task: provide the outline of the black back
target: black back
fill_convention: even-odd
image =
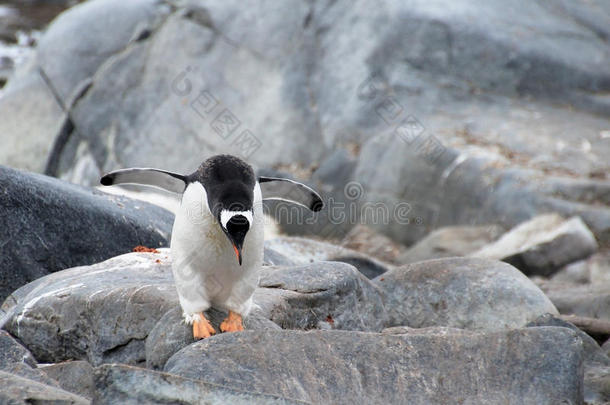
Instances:
[[[187,177],[187,183],[200,182],[204,187],[206,191],[208,200],[208,205],[214,216],[218,218],[220,211],[223,209],[234,211],[244,211],[252,209],[253,201],[253,191],[256,180],[254,172],[251,166],[244,161],[232,155],[216,155],[204,161],[196,171]]]

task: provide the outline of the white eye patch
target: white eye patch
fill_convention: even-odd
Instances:
[[[232,217],[237,215],[241,215],[245,217],[248,221],[249,222],[249,226],[251,226],[253,221],[253,216],[251,211],[232,211],[222,209],[220,216],[220,221],[223,228],[226,229],[227,225],[227,224]]]

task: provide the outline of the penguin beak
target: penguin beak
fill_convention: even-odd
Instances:
[[[233,247],[237,258],[240,265],[242,264],[241,246],[239,247],[238,247],[234,244],[233,243]]]

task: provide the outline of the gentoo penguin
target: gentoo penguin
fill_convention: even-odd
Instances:
[[[243,331],[242,317],[246,317],[252,306],[252,295],[258,283],[259,273],[263,259],[263,217],[262,200],[278,199],[301,205],[318,212],[323,206],[321,198],[315,191],[303,184],[284,178],[256,177],[251,166],[239,158],[229,155],[216,155],[204,161],[195,172],[187,176],[158,169],[144,168],[133,168],[114,171],[101,177],[101,185],[113,185],[127,183],[147,185],[182,194],[181,204],[176,213],[171,240],[172,269],[180,302],[186,322],[192,325],[194,338],[199,339],[212,336],[216,332],[203,313],[212,306],[229,311],[228,317],[220,324],[221,332]]]

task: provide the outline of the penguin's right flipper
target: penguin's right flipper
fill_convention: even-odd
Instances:
[[[131,168],[113,171],[103,176],[100,181],[102,185],[107,186],[119,184],[136,184],[152,186],[176,193],[183,193],[187,184],[186,176],[158,169],[148,168]]]

